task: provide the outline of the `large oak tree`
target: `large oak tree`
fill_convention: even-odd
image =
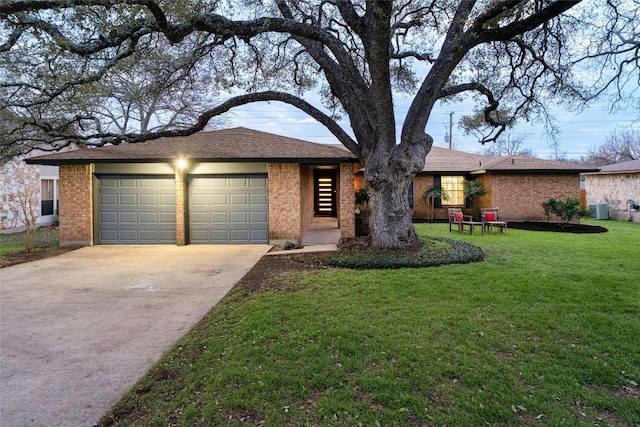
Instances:
[[[424,130],[436,102],[461,96],[472,96],[484,110],[486,120],[500,131],[510,122],[490,113],[501,106],[522,120],[544,111],[544,100],[557,96],[585,101],[602,89],[621,82],[620,78],[638,57],[637,0],[596,2],[585,8],[578,1],[526,0],[275,0],[253,1],[191,0],[179,2],[159,0],[26,0],[3,2],[0,6],[0,37],[2,106],[21,118],[22,144],[38,135],[55,149],[70,139],[87,143],[137,142],[163,136],[188,135],[204,128],[210,119],[239,106],[258,101],[281,101],[300,109],[327,127],[363,163],[370,196],[370,226],[373,245],[382,248],[413,248],[420,245],[412,224],[406,191],[415,175],[422,169],[433,140]],[[154,55],[149,40],[160,35],[185,57],[185,73],[208,73],[211,79],[234,95],[201,113],[192,123],[145,133],[108,132],[96,124],[100,122],[90,111],[74,111],[74,99],[86,95],[86,88],[106,77],[120,63],[138,55]],[[602,73],[591,83],[575,78],[589,64],[613,62],[619,67],[612,74]],[[411,96],[413,100],[400,129],[396,129],[393,95],[398,93]],[[304,96],[312,88],[321,94],[322,105],[312,105]],[[337,116],[344,116],[352,128],[348,131],[340,126]]]

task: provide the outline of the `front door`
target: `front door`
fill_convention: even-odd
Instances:
[[[336,216],[336,170],[320,170],[314,170],[314,210],[315,216]]]

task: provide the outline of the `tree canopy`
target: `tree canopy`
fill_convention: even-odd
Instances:
[[[422,168],[433,141],[424,131],[435,103],[466,95],[476,100],[486,121],[500,131],[515,117],[526,119],[545,113],[545,102],[554,98],[582,102],[614,90],[614,102],[626,102],[638,93],[637,82],[640,44],[638,11],[640,0],[610,0],[606,2],[567,0],[469,0],[447,1],[423,0],[270,0],[190,0],[179,2],[164,0],[27,0],[3,2],[0,6],[0,61],[2,109],[9,109],[19,122],[5,141],[25,149],[45,143],[54,149],[73,140],[91,144],[135,142],[166,136],[187,135],[203,129],[211,119],[241,105],[259,101],[279,101],[294,106],[320,122],[365,165],[365,178],[370,194],[372,239],[378,247],[415,247],[419,242],[412,227],[406,194],[409,183]],[[186,80],[199,74],[231,95],[184,121],[143,133],[105,127],[95,111],[79,109],[78,99],[89,96],[93,84],[108,79],[125,61],[153,61],[161,46],[168,46]],[[397,92],[414,98],[397,135],[393,98]],[[321,105],[312,105],[304,96],[309,89],[321,94]],[[345,115],[351,127],[344,130],[335,118]],[[500,108],[512,113],[510,118],[491,113]]]

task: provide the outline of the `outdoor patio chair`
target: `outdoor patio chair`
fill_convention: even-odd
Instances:
[[[454,224],[457,228],[457,231],[460,233],[464,232],[464,227],[468,226],[471,234],[475,234],[475,227],[480,225],[481,229],[483,235],[484,233],[484,226],[482,222],[473,221],[472,216],[470,215],[464,215],[461,208],[448,208],[449,216],[449,231],[452,232],[452,227]]]
[[[483,230],[488,230],[491,235],[493,231],[493,227],[497,227],[501,233],[507,234],[508,223],[502,219],[499,214],[499,208],[481,208],[481,214],[483,226]]]

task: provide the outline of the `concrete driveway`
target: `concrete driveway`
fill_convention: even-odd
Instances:
[[[266,245],[182,246],[100,246],[83,248],[57,257],[0,269],[0,424],[4,426],[91,426],[182,336],[209,311],[268,250]]]

